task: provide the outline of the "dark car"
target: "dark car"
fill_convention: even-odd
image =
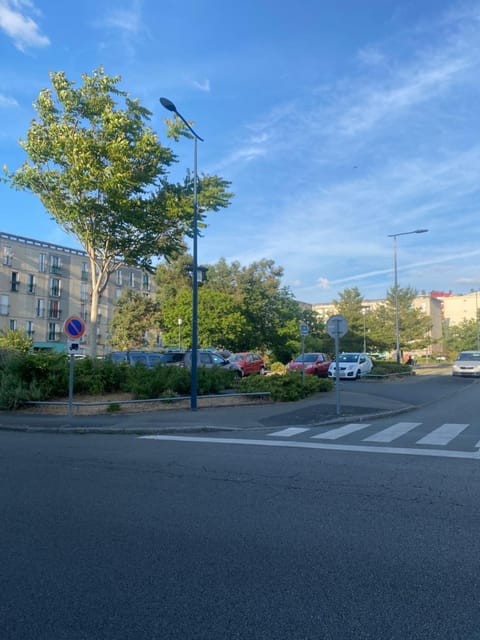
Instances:
[[[305,374],[315,375],[321,377],[328,377],[328,370],[331,363],[331,359],[329,355],[322,353],[314,352],[316,353],[307,353],[301,354],[287,365],[287,371],[291,372],[304,370]]]
[[[210,350],[205,350],[199,349],[197,352],[197,366],[210,368],[213,367],[224,367],[235,371],[238,376],[242,376],[241,368],[235,363],[233,363],[221,356],[220,354]],[[183,359],[183,366],[190,367],[192,360],[192,350],[185,352]]]
[[[112,361],[116,363],[126,363],[132,365],[141,364],[151,369],[157,365],[167,365],[176,364],[183,362],[184,354],[183,352],[174,352],[168,353],[141,351],[123,351],[121,352],[112,352],[109,356]]]
[[[240,367],[243,376],[246,376],[254,374],[266,374],[266,369],[264,359],[259,354],[252,352],[244,352],[242,353],[236,353],[229,356],[228,360]]]

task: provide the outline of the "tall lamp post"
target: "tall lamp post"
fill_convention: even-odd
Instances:
[[[363,317],[363,352],[366,353],[366,312],[367,310],[364,306],[361,310]]]
[[[160,102],[164,108],[176,114],[183,122],[194,137],[194,182],[193,205],[193,262],[192,285],[192,346],[191,369],[191,411],[197,410],[197,383],[198,329],[198,280],[197,276],[198,266],[198,256],[197,251],[198,229],[197,174],[197,140],[204,141],[193,129],[182,115],[178,111],[174,103],[165,97],[161,97]]]
[[[398,365],[401,361],[400,342],[399,317],[398,298],[398,283],[397,260],[397,237],[405,235],[425,233],[428,232],[428,229],[419,229],[411,231],[394,234],[390,234],[387,236],[393,238],[394,252],[394,284],[395,306],[395,327],[396,349],[396,359]]]

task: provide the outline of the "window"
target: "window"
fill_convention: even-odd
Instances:
[[[50,281],[50,296],[55,297],[61,296],[60,295],[60,280],[56,278],[51,278]]]
[[[80,300],[83,302],[87,300],[87,287],[86,283],[81,283],[80,288]]]
[[[47,255],[44,253],[40,253],[39,256],[39,270],[40,272],[44,272],[46,271]]]
[[[115,298],[116,300],[120,299],[122,294],[122,290],[117,288],[115,291]]]
[[[84,282],[88,281],[88,266],[86,262],[82,262],[81,279]]]
[[[27,334],[27,336],[31,338],[32,337],[34,333],[33,322],[31,321],[26,321],[25,326],[25,330]]]
[[[59,274],[61,271],[61,261],[59,256],[55,255],[51,255],[50,258],[50,272],[54,274]]]
[[[14,319],[10,319],[9,324],[9,328],[10,330],[15,331],[17,328],[17,321]]]
[[[11,291],[18,291],[19,285],[19,276],[18,272],[12,272],[11,275]]]
[[[86,305],[85,304],[81,304],[80,317],[85,321],[89,320],[88,319],[88,310]]]
[[[150,281],[149,274],[145,273],[143,273],[142,278],[142,289],[147,291],[150,290]]]
[[[11,247],[7,246],[3,248],[3,264],[7,266],[11,266],[12,265],[13,251]]]
[[[48,340],[51,341],[57,341],[59,338],[60,332],[58,323],[50,322],[48,324]]]
[[[33,274],[28,274],[27,277],[27,292],[30,293],[34,293],[35,291],[35,278]]]
[[[9,299],[8,295],[0,295],[0,315],[8,315],[9,311]]]
[[[43,299],[37,299],[36,312],[37,317],[43,318],[45,314],[45,304]]]
[[[119,286],[123,285],[122,284],[122,273],[121,269],[118,269],[116,272],[116,284]]]
[[[51,300],[49,304],[49,317],[53,319],[57,319],[60,318],[61,313],[59,308],[59,304],[58,300]]]
[[[132,270],[130,273],[129,271],[129,286],[132,288],[136,287],[135,286],[135,274]]]

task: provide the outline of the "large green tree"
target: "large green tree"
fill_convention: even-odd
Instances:
[[[193,177],[189,172],[182,183],[169,182],[167,176],[169,168],[177,159],[171,149],[161,144],[156,134],[149,125],[152,113],[119,87],[120,77],[107,75],[100,66],[90,75],[82,75],[83,84],[78,87],[61,72],[51,72],[50,77],[52,88],[42,89],[34,105],[37,114],[21,144],[29,158],[13,174],[5,167],[6,180],[15,188],[30,191],[37,194],[46,209],[63,229],[78,240],[87,253],[90,261],[91,292],[90,335],[95,337],[99,298],[111,275],[122,263],[147,269],[152,267],[152,257],[175,255],[183,245],[184,237],[193,234]],[[228,192],[229,183],[216,176],[201,176],[198,182],[199,227],[204,226],[204,212],[227,206],[232,194]],[[171,125],[170,134],[175,138],[187,131],[176,122]],[[96,340],[90,339],[91,355],[95,354]]]
[[[339,293],[339,299],[333,301],[338,314],[344,315],[348,322],[348,332],[341,339],[341,348],[345,351],[363,351],[363,322],[364,320],[362,311],[363,305],[363,297],[357,287],[352,288],[346,288],[343,292]]]
[[[409,286],[404,288],[398,287],[398,298],[399,328],[401,350],[413,351],[426,347],[431,341],[430,333],[431,327],[431,320],[421,309],[414,307],[413,302],[417,294],[416,290]],[[387,293],[387,298],[385,302],[369,313],[369,340],[374,351],[393,351],[396,346],[395,311],[395,290],[393,286]]]
[[[464,350],[478,350],[480,343],[480,332],[479,321],[474,319],[464,321],[458,325],[449,326],[444,328],[444,344],[449,354],[453,355]]]
[[[110,327],[111,338],[110,343],[114,349],[123,351],[150,347],[156,345],[156,337],[161,334],[160,325],[160,309],[159,304],[150,298],[134,290],[126,290],[116,303],[113,317]]]

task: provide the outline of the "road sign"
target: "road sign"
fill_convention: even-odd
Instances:
[[[80,317],[74,316],[70,316],[64,323],[63,329],[68,338],[72,340],[78,340],[84,335],[86,327],[84,321]]]
[[[327,332],[330,337],[334,338],[339,337],[343,337],[347,333],[348,329],[348,322],[346,318],[342,315],[335,315],[330,317],[327,321],[326,326]]]
[[[303,322],[300,326],[300,332],[301,336],[305,336],[308,335],[309,332],[308,325],[304,323]]]

